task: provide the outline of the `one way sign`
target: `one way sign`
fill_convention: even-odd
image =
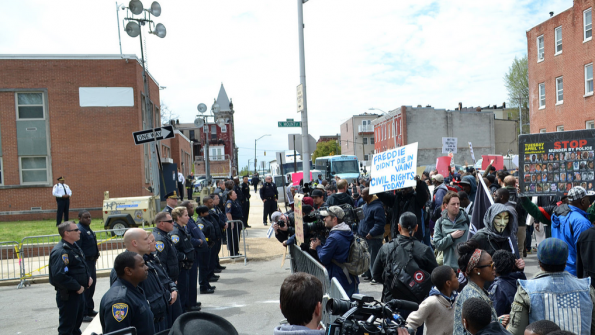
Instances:
[[[163,127],[135,132],[134,131],[133,135],[136,146],[137,145],[157,140],[161,140],[176,137],[172,126],[165,126]],[[155,133],[156,139],[153,138],[153,130]]]

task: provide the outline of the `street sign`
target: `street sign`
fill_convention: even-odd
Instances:
[[[288,134],[288,142],[289,150],[294,150],[294,146],[293,137],[295,135],[295,149],[298,153],[302,154],[302,136],[301,134]],[[316,148],[317,142],[310,134],[308,136],[309,150],[311,154]]]
[[[133,135],[136,146],[137,145],[149,142],[152,142],[156,140],[161,140],[176,137],[172,126],[165,126],[159,128],[144,130],[143,131],[133,132]],[[153,138],[153,130],[155,133],[156,139]]]
[[[293,119],[287,119],[287,121],[278,121],[278,127],[301,127],[301,121],[293,121]]]
[[[298,113],[303,112],[304,109],[303,104],[303,85],[301,84],[297,86],[297,111]]]

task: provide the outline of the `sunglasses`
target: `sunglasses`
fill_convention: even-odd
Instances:
[[[476,266],[476,268],[481,269],[481,268],[490,267],[493,269],[494,267],[494,262],[491,262],[491,263],[484,265],[480,266]]]
[[[73,232],[71,231],[77,232],[81,231],[77,228],[78,229],[67,230],[67,232]]]

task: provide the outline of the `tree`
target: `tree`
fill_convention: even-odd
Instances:
[[[251,174],[251,170],[250,170],[249,166],[244,166],[246,167],[243,167],[240,171],[239,175],[242,176],[250,175]]]
[[[341,148],[339,144],[335,141],[322,141],[317,143],[316,150],[313,152],[312,157],[312,161],[315,162],[316,158],[319,157],[329,156],[336,155],[340,155],[341,153]]]
[[[519,119],[519,106],[521,111],[523,127],[523,133],[530,133],[529,122],[529,111],[528,107],[529,97],[528,70],[528,59],[526,55],[519,59],[515,58],[507,73],[504,76],[504,82],[508,92],[509,105],[514,108],[508,110],[511,119]]]
[[[161,121],[162,125],[168,125],[170,124],[170,120],[174,120],[179,118],[179,115],[170,109],[166,104],[162,102],[161,105]]]

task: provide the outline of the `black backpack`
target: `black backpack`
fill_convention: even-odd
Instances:
[[[430,273],[420,268],[420,267],[413,257],[414,240],[404,244],[400,244],[395,240],[389,243],[396,243],[396,246],[389,256],[389,262],[384,271],[383,280],[386,287],[391,291],[393,298],[406,300],[415,302],[419,304],[427,297],[432,287],[432,285]]]

